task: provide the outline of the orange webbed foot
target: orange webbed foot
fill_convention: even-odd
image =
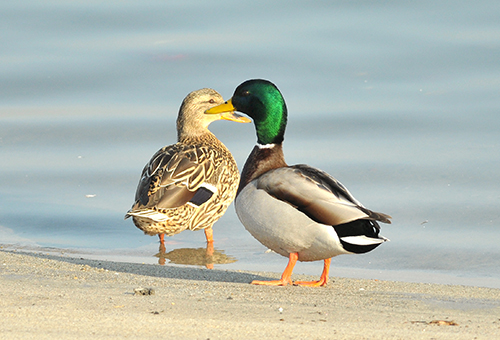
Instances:
[[[291,276],[293,271],[293,269],[298,259],[298,253],[290,253],[289,256],[289,261],[282,275],[280,280],[270,281],[263,281],[255,280],[250,283],[256,285],[281,286],[285,286],[288,284],[292,284]]]
[[[328,282],[329,274],[329,269],[331,261],[331,258],[324,260],[324,268],[320,278],[318,281],[297,281],[292,284],[296,285],[301,286],[315,287],[326,286]]]
[[[314,287],[318,287],[327,285],[327,281],[321,280],[321,279],[317,281],[297,281],[293,282],[293,285],[300,286]]]

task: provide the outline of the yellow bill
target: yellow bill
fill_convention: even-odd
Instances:
[[[229,100],[223,104],[216,106],[205,111],[205,114],[219,114],[221,115],[221,119],[228,120],[241,123],[250,123],[251,121],[250,119],[242,115],[236,113],[235,110],[234,106],[232,104],[231,99]]]
[[[242,115],[238,114],[234,112],[225,112],[221,113],[221,119],[228,120],[241,123],[248,123],[252,122],[251,119],[248,118]]]

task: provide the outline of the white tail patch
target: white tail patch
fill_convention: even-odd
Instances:
[[[367,245],[380,244],[389,240],[383,237],[379,238],[370,238],[363,235],[361,236],[350,236],[342,237],[341,240],[345,242],[350,244],[363,246]]]
[[[168,220],[169,218],[167,215],[160,212],[154,210],[148,209],[149,210],[133,211],[135,212],[129,211],[127,215],[145,218],[147,218],[157,222],[163,222]]]

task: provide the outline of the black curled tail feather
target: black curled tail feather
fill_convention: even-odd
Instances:
[[[344,249],[352,253],[360,254],[368,252],[374,249],[387,240],[384,238],[379,236],[380,227],[376,221],[364,219],[357,220],[335,226],[333,226]],[[373,242],[349,242],[349,237],[359,237],[365,240],[370,240]]]

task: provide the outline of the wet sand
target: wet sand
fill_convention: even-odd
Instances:
[[[0,251],[0,331],[3,339],[156,339],[160,338],[173,339],[377,339],[492,339],[500,335],[500,289],[340,278],[332,277],[327,287],[315,288],[290,286],[284,287],[253,286],[248,283],[254,279],[278,278],[280,273],[261,273],[100,261],[50,255]],[[151,289],[152,295],[134,294],[137,287]],[[312,279],[297,274],[293,279]]]

